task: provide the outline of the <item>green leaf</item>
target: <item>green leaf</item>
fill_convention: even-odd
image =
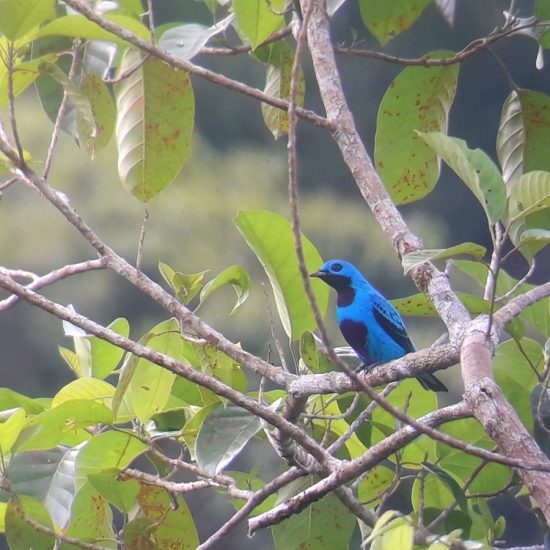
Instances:
[[[165,489],[158,487],[146,485],[142,485],[138,497],[139,509],[136,520],[143,520],[142,529],[135,529],[132,535],[125,529],[124,540],[128,548],[156,548],[163,549],[172,548],[182,550],[193,550],[199,546],[199,539],[194,520],[185,500],[180,496],[176,498],[175,507]],[[154,545],[150,547],[149,541],[154,541]]]
[[[158,42],[159,47],[166,50],[176,57],[187,61],[191,59],[200,52],[201,48],[205,46],[212,37],[223,31],[233,22],[235,15],[232,14],[210,27],[194,23],[173,27],[163,33]]]
[[[124,186],[140,201],[146,202],[156,195],[172,182],[187,159],[189,153],[194,123],[194,97],[190,79],[186,72],[174,69],[156,58],[149,57],[135,49],[128,49],[121,60],[120,73],[135,68],[133,72],[115,87],[118,113],[116,132],[119,157],[118,162],[119,175]]]
[[[219,474],[240,453],[249,440],[253,438],[261,428],[261,422],[259,418],[251,413],[239,407],[230,405],[224,408],[217,408],[202,423],[195,445],[195,455],[199,467],[211,474]]]
[[[389,488],[395,477],[395,473],[389,468],[383,465],[379,465],[369,470],[362,478],[358,488],[358,497],[360,501],[364,503],[364,506],[370,509],[375,508],[379,504],[381,499],[386,495]]]
[[[140,483],[134,479],[124,480],[118,480],[119,469],[108,469],[103,471],[89,474],[88,479],[90,483],[98,493],[118,508],[122,512],[130,512],[135,505],[137,496],[140,490]]]
[[[381,2],[377,0],[360,0],[359,4],[361,16],[364,23],[370,32],[377,38],[381,45],[383,45],[402,32],[410,27],[416,21],[431,2],[431,0],[393,0],[390,2]]]
[[[200,365],[202,372],[217,379],[236,390],[243,393],[247,391],[248,387],[248,381],[239,364],[229,356],[208,344],[194,344],[195,353]],[[219,399],[224,399],[218,396]]]
[[[418,418],[437,408],[437,397],[435,392],[426,392],[421,389],[417,380],[408,379],[400,382],[399,386],[386,398],[391,404],[406,412],[414,418]],[[421,436],[406,446],[401,453],[401,462],[408,462],[407,467],[415,467],[425,460],[435,461],[435,450],[433,441],[425,436]],[[400,427],[400,422],[394,418],[391,414],[378,406],[373,413],[372,418],[373,429],[371,445],[377,443]],[[394,456],[389,458],[394,461]]]
[[[23,36],[34,28],[55,15],[54,5],[56,4],[55,0],[0,0],[0,12],[2,16],[0,19],[0,32],[4,34],[8,39],[13,41]]]
[[[85,483],[79,490],[73,502],[71,510],[71,522],[65,534],[70,537],[83,541],[95,542],[100,541],[101,547],[114,550],[117,548],[116,537],[113,528],[113,515],[108,501],[93,488],[90,483]],[[64,543],[60,546],[60,550],[78,550],[80,546]]]
[[[9,456],[12,448],[24,426],[26,416],[24,408],[16,408],[9,412],[9,416],[0,425],[0,456],[5,458]]]
[[[413,268],[426,262],[441,259],[445,259],[461,255],[467,255],[474,256],[477,260],[481,260],[485,256],[487,252],[486,248],[478,244],[470,242],[467,242],[444,249],[421,250],[405,254],[402,259],[402,263],[405,275]]]
[[[298,340],[305,330],[316,330],[316,323],[307,298],[299,271],[290,223],[279,215],[266,211],[241,211],[234,222],[264,268],[272,287],[278,312],[286,334],[294,340]],[[306,267],[309,273],[319,268],[323,262],[319,254],[313,245],[306,237],[302,236],[302,241]],[[310,282],[322,316],[326,312],[329,288],[321,281],[314,280]]]
[[[550,143],[550,97],[544,93],[522,89],[517,91],[512,91],[504,103],[497,138],[497,153],[502,169],[504,181],[509,185],[514,184],[523,174],[537,170],[550,171],[550,159],[547,153]]]
[[[402,515],[398,512],[391,510],[387,510],[379,517],[374,526],[370,535],[364,542],[365,544],[371,542],[370,548],[373,550],[384,550],[392,548],[398,548],[401,550],[412,550],[413,546],[414,528],[410,520]]]
[[[146,422],[153,415],[162,410],[168,401],[173,383],[176,375],[170,371],[142,358],[138,358],[126,395],[128,405],[141,422]],[[179,360],[182,356],[182,342],[177,321],[171,319],[156,325],[148,334],[146,345],[162,353]]]
[[[263,42],[274,32],[281,28],[284,24],[284,18],[282,14],[285,8],[284,0],[273,0],[269,2],[265,0],[233,0],[232,6],[237,18],[238,27],[250,41],[254,49]]]
[[[124,468],[139,455],[147,449],[147,446],[142,442],[133,434],[120,431],[108,431],[96,435],[85,444],[79,452],[77,459],[77,467],[76,478],[77,488],[80,489],[87,481],[88,475],[101,472],[108,469],[116,468],[120,469]]]
[[[112,412],[105,406],[90,400],[75,399],[61,404],[28,419],[17,443],[17,451],[44,449],[52,448],[60,443],[71,444],[75,445],[92,437],[83,428],[97,424],[110,424],[113,420]]]
[[[8,388],[0,388],[0,411],[4,411],[10,409],[21,408],[30,414],[38,414],[44,410],[44,406],[35,400]]]
[[[319,550],[338,549],[347,548],[356,524],[355,518],[333,493],[330,493],[320,500],[312,503],[304,510],[298,514],[294,514],[282,522],[272,527],[272,532],[276,549],[296,549],[300,548],[309,549],[314,548]],[[294,494],[305,489],[312,484],[311,476],[304,480],[300,479],[278,493],[280,501],[285,500]]]
[[[200,294],[200,302],[203,302],[216,291],[225,286],[231,285],[237,294],[237,301],[232,310],[231,315],[241,307],[248,297],[250,284],[250,276],[244,267],[240,265],[232,265],[225,269],[203,287]]]
[[[6,477],[9,481],[10,486],[17,495],[25,495],[35,498],[44,504],[55,524],[61,528],[65,528],[71,518],[71,506],[76,492],[75,485],[75,462],[78,450],[64,447],[56,447],[48,450],[23,452],[14,455],[6,472]]]
[[[90,105],[95,125],[95,134],[93,139],[83,140],[85,127],[83,128],[81,119],[77,119],[77,125],[82,144],[88,153],[93,158],[95,151],[102,149],[108,144],[114,131],[116,116],[116,108],[112,95],[107,87],[99,76],[92,74],[86,74],[80,83],[80,91],[83,97],[87,99]]]
[[[88,336],[91,346],[91,356],[92,376],[102,379],[107,377],[116,369],[124,354],[124,350],[107,341],[94,336]],[[130,327],[128,321],[124,318],[117,318],[108,325],[107,328],[122,336],[127,338],[129,335]]]
[[[436,155],[416,133],[436,130],[443,132],[447,130],[448,114],[455,95],[459,69],[458,64],[446,67],[407,67],[397,76],[387,90],[381,102],[378,112],[374,154],[376,167],[392,199],[398,203],[408,203],[421,199],[433,190],[439,176],[439,162]],[[444,58],[450,56],[452,52],[432,52],[429,58]]]
[[[426,470],[438,478],[448,487],[462,512],[467,515],[468,513],[468,504],[464,493],[461,487],[453,477],[447,472],[436,465],[427,462],[423,462],[422,465]],[[439,508],[439,504],[432,505],[432,501],[428,499],[424,502],[429,502],[429,506]],[[425,497],[430,496],[425,493]]]
[[[174,271],[170,266],[162,262],[159,262],[158,267],[159,271],[165,280],[172,288],[176,296],[181,303],[187,304],[196,296],[203,286],[203,279],[207,271],[189,274]]]
[[[53,526],[47,510],[41,503],[30,497],[24,496],[10,498],[6,511],[5,521],[6,537],[10,550],[51,550],[55,544],[55,537],[47,534],[38,532],[25,520],[29,518],[49,529],[53,530]]]
[[[33,39],[49,36],[54,36],[58,35],[75,38],[80,38],[94,40],[101,40],[113,42],[122,46],[128,46],[127,42],[110,32],[105,30],[98,25],[82,15],[68,15],[54,20],[40,29]],[[149,40],[151,36],[148,28],[135,18],[113,12],[110,12],[103,15],[104,18],[119,25],[143,39]]]
[[[392,305],[398,310],[401,315],[407,316],[430,317],[437,317],[438,314],[427,296],[421,293],[403,298],[391,300]],[[478,296],[463,292],[457,292],[458,297],[471,314],[485,313],[489,311],[489,302]]]
[[[535,212],[550,208],[550,172],[534,171],[523,175],[511,188],[510,192],[509,207],[508,215],[510,224]]]
[[[292,71],[295,53],[287,41],[278,41],[256,50],[256,57],[266,64],[266,81],[264,92],[273,97],[290,101],[290,92]],[[289,127],[289,119],[288,112],[262,102],[261,107],[265,124],[276,140],[287,134]],[[302,70],[300,69],[298,77],[295,100],[298,106],[303,106],[305,94],[305,78]]]
[[[465,141],[457,138],[449,137],[439,132],[420,133],[421,138],[435,151],[464,182],[480,203],[485,211],[489,221],[494,224],[501,218],[505,211],[506,205],[506,191],[504,183],[499,171],[490,158],[480,149],[469,149]]]
[[[40,74],[38,68],[41,63],[46,62],[53,62],[58,57],[54,54],[49,54],[42,57],[30,61],[20,62],[16,62],[14,66],[13,79],[13,91],[14,97],[18,96],[34,82]],[[5,64],[0,62],[0,108],[9,104],[8,83],[8,72]]]
[[[327,355],[319,350],[315,337],[311,331],[304,331],[301,336],[300,341],[300,356],[304,363],[312,373],[316,374],[329,372],[335,370]]]

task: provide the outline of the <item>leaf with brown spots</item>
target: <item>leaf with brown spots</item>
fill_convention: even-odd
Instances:
[[[119,175],[125,187],[142,202],[147,202],[171,183],[186,161],[189,153],[194,123],[194,97],[190,79],[186,72],[173,69],[160,60],[150,57],[144,60],[143,54],[132,48],[125,52],[120,68],[120,72],[139,67],[116,87],[117,115],[116,133],[119,157],[118,161]]]
[[[395,202],[402,204],[417,201],[432,191],[439,177],[439,164],[436,153],[428,147],[417,134],[418,131],[426,132],[435,131],[446,132],[449,111],[455,94],[459,69],[457,65],[445,67],[407,67],[394,80],[384,95],[378,111],[374,154],[376,167],[388,191]],[[450,56],[451,52],[433,52],[429,58],[442,58]]]
[[[362,19],[364,23],[369,30],[379,41],[383,45],[402,32],[410,27],[419,17],[431,2],[431,0],[393,0],[389,1],[371,0],[360,0],[359,4]]]

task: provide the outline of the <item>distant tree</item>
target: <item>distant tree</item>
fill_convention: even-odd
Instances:
[[[83,0],[1,0],[0,104],[6,108],[0,129],[2,190],[18,185],[39,193],[90,246],[97,256],[41,274],[28,273],[18,266],[0,267],[0,286],[10,294],[0,302],[1,313],[23,300],[62,320],[75,349],[59,348],[76,378],[50,398],[33,399],[8,388],[0,388],[0,435],[3,530],[10,548],[211,548],[244,520],[250,534],[270,526],[276,548],[347,548],[358,525],[364,545],[391,549],[507,546],[506,521],[493,515],[488,504],[498,495],[513,495],[540,521],[542,537],[550,521],[550,346],[550,283],[528,284],[538,254],[550,240],[550,98],[542,92],[518,88],[511,79],[496,138],[499,168],[487,154],[446,133],[462,62],[519,33],[529,34],[543,49],[549,46],[550,0],[536,0],[532,16],[520,20],[511,5],[494,31],[457,51],[436,51],[412,60],[363,49],[361,42],[337,46],[331,39],[331,19],[344,0],[263,0],[203,1],[212,14],[212,27],[191,23],[156,26],[152,0],[144,8],[139,0],[94,3]],[[185,274],[160,261],[165,289],[140,270],[145,223],[136,263],[120,256],[78,212],[49,176],[53,160],[62,164],[67,154],[55,147],[61,131],[69,133],[91,158],[116,135],[120,180],[129,193],[144,203],[165,190],[187,160],[194,127],[193,79],[206,79],[230,94],[243,94],[260,108],[273,137],[288,139],[289,220],[267,210],[239,212],[235,225],[266,271],[287,342],[273,336],[270,357],[255,356],[205,323],[195,309],[227,285],[236,289],[235,311],[247,300],[251,279],[243,265],[231,265],[209,281],[204,273]],[[315,126],[332,137],[362,196],[420,293],[393,302],[403,315],[440,316],[448,333],[432,346],[364,373],[349,367],[349,349],[332,349],[324,325],[329,293],[325,284],[307,277],[323,263],[315,247],[301,232],[298,199],[297,123]],[[469,242],[429,251],[407,226],[396,205],[418,201],[434,190],[443,161],[457,174],[483,209],[493,249]],[[102,268],[128,281],[165,311],[166,319],[135,340],[124,317],[105,327],[40,293],[41,288]],[[368,57],[403,66],[379,105],[374,153],[366,150],[348,106],[334,56]],[[417,21],[431,2],[427,0],[359,0],[362,22],[383,46]],[[53,126],[47,159],[32,159],[18,133],[18,95],[33,85]],[[265,67],[266,85],[262,91],[194,63],[196,56],[250,56]],[[190,512],[184,494],[207,489],[224,493],[237,510],[200,541],[195,523],[210,511]],[[464,393],[456,403],[439,408],[436,394],[424,391],[412,377],[459,364]],[[253,438],[279,455],[281,472],[233,471],[229,465]],[[325,115],[301,107],[310,87],[300,67],[308,51]],[[449,282],[450,265],[480,288],[464,293]],[[506,262],[519,254],[526,260],[526,274],[518,280],[506,273]],[[451,26],[456,2],[434,1]],[[326,231],[340,216],[336,201]],[[399,510],[392,496],[398,490],[403,497]],[[3,226],[2,232],[15,243],[18,237]],[[443,272],[432,262],[447,262]]]

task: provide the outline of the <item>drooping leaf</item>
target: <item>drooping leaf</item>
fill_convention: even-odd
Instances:
[[[93,143],[97,136],[97,129],[90,101],[76,84],[72,82],[69,78],[56,64],[44,62],[39,65],[38,69],[41,73],[50,77],[63,87],[75,109],[76,113],[76,124],[78,132],[78,137],[85,150],[93,152]]]
[[[509,203],[509,224],[540,210],[545,210],[550,208],[550,172],[536,171],[524,174],[511,188]]]
[[[315,331],[316,323],[304,289],[294,248],[291,226],[287,220],[274,213],[266,211],[241,211],[235,220],[236,225],[264,268],[272,287],[278,312],[286,334],[294,340],[298,339],[305,330]],[[302,236],[302,240],[307,272],[312,272],[322,265],[322,259],[313,245],[306,237]],[[320,281],[312,280],[311,284],[320,311],[324,316],[328,303],[328,287]]]
[[[497,135],[497,153],[502,169],[503,178],[508,186],[513,185],[522,175],[532,171],[541,170],[550,171],[550,159],[547,153],[550,143],[550,97],[544,93],[523,89],[510,93],[503,106],[500,123]]]
[[[261,428],[261,420],[251,413],[239,407],[230,405],[224,408],[217,408],[205,419],[201,426],[195,445],[195,454],[198,465],[209,474],[219,474],[237,456],[248,442]]]
[[[185,60],[191,60],[208,42],[213,37],[226,29],[234,20],[236,14],[232,14],[210,27],[194,23],[174,27],[163,33],[158,42],[159,47],[166,50],[176,57]]]
[[[469,149],[465,141],[457,138],[449,137],[439,132],[420,133],[421,138],[435,151],[464,182],[480,203],[486,213],[490,223],[496,223],[504,214],[506,206],[506,189],[499,171],[489,157],[479,149]]]
[[[244,267],[240,265],[232,265],[221,272],[213,279],[206,283],[202,289],[200,295],[200,301],[203,302],[216,291],[230,284],[237,294],[237,300],[230,314],[232,314],[242,306],[248,297],[250,284],[250,276]]]
[[[458,64],[445,67],[407,67],[394,80],[383,97],[378,112],[374,155],[376,167],[392,199],[398,203],[408,203],[421,199],[433,190],[439,176],[439,162],[436,155],[416,133],[436,130],[444,133],[447,129],[448,114],[455,95],[458,76]],[[450,52],[432,52],[429,58],[443,58],[453,54]]]
[[[143,54],[134,49],[127,49],[121,62],[120,72],[136,69],[115,87],[118,113],[116,128],[119,175],[124,186],[140,201],[146,202],[156,195],[173,180],[188,158],[194,123],[194,97],[190,79],[186,72],[173,69],[163,62],[152,57],[145,58]]]
[[[12,409],[21,408],[29,414],[37,414],[43,411],[45,407],[37,401],[11,389],[7,388],[0,388],[0,411],[4,411]]]
[[[95,124],[95,134],[93,139],[84,140],[88,135],[82,125],[82,118],[77,119],[77,126],[84,149],[93,157],[94,152],[104,148],[110,140],[115,128],[116,110],[113,98],[107,87],[104,83],[101,78],[93,74],[86,74],[80,83],[80,90],[82,94],[89,102]]]
[[[390,2],[382,2],[375,0],[360,0],[359,5],[362,18],[364,23],[371,33],[377,38],[381,45],[383,45],[402,32],[410,27],[421,15],[426,8],[431,2],[431,0],[393,0]]]
[[[285,5],[283,0],[274,0],[267,2],[264,0],[233,0],[232,6],[237,18],[238,26],[251,43],[254,49],[267,39],[271,34],[281,28],[284,23],[283,13]]]
[[[474,256],[477,260],[481,260],[485,256],[487,252],[486,248],[478,244],[470,242],[467,242],[444,249],[420,250],[403,255],[402,262],[405,275],[413,268],[426,262],[441,259],[445,259],[461,255],[467,255]]]
[[[334,370],[334,368],[327,355],[320,350],[318,345],[312,332],[308,331],[304,331],[301,336],[300,341],[300,357],[311,372],[315,374],[324,373]]]
[[[14,493],[18,495],[27,495],[41,502],[46,508],[55,524],[61,528],[65,528],[71,518],[71,507],[76,493],[75,480],[75,461],[79,450],[63,447],[55,447],[51,449],[40,451],[31,451],[15,454],[7,469],[6,476]]]
[[[255,53],[256,57],[266,64],[266,81],[264,92],[273,97],[290,101],[291,76],[294,59],[294,52],[291,46],[286,41],[279,41],[257,49]],[[289,127],[289,119],[288,112],[262,102],[261,106],[264,122],[273,135],[277,139],[287,134]],[[299,71],[295,100],[298,107],[303,105],[305,93],[305,78],[302,70]]]
[[[55,16],[54,7],[56,3],[55,0],[0,0],[0,13],[3,15],[0,18],[0,32],[13,41],[23,36],[37,26],[49,19]]]

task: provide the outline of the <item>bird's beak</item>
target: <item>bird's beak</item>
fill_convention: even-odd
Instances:
[[[323,279],[323,278],[326,274],[326,272],[322,270],[317,270],[319,271],[314,272],[309,275],[311,277],[319,278]]]

